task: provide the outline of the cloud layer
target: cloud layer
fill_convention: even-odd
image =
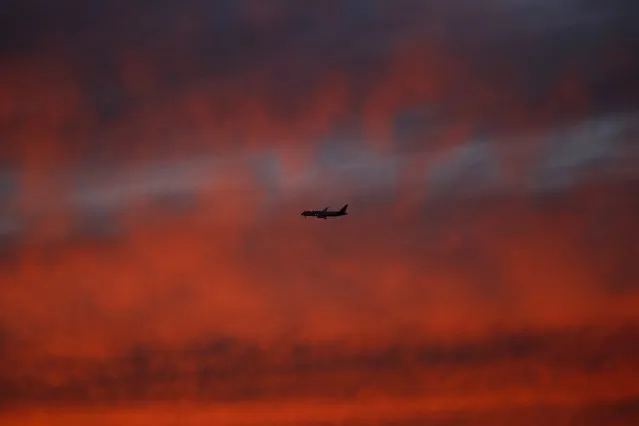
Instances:
[[[7,409],[1,418],[12,424],[313,424],[550,424],[625,424],[639,418],[636,349],[639,303],[639,244],[637,188],[639,174],[638,119],[637,7],[630,1],[491,2],[344,1],[304,7],[293,1],[137,2],[69,2],[65,8],[31,0],[8,7],[0,41],[0,401]],[[348,201],[350,216],[333,220],[301,219],[299,211],[310,208],[339,207]]]

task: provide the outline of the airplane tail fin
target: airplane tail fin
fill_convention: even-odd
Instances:
[[[349,204],[345,204],[340,210],[339,212],[341,213],[345,213],[347,209],[348,205]]]

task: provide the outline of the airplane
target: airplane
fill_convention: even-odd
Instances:
[[[327,217],[336,217],[346,215],[348,215],[347,211],[348,204],[345,204],[340,210],[336,211],[329,211],[327,207],[322,210],[304,210],[301,214],[305,218],[308,216],[314,216],[319,219],[327,219]]]

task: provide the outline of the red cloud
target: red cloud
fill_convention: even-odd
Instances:
[[[507,173],[521,175],[522,165],[538,154],[534,136],[553,129],[559,113],[583,117],[593,111],[593,95],[578,70],[570,71],[533,107],[505,73],[503,86],[483,76],[468,62],[452,55],[445,44],[400,41],[374,59],[365,73],[344,63],[308,66],[295,85],[278,60],[305,61],[291,52],[223,72],[207,74],[194,46],[162,57],[132,47],[114,52],[112,86],[97,94],[86,88],[85,75],[63,56],[5,60],[0,85],[0,122],[9,142],[0,147],[2,158],[19,174],[19,207],[28,231],[19,236],[0,276],[0,382],[15,405],[28,405],[3,417],[14,424],[108,422],[142,424],[174,421],[248,423],[353,419],[386,421],[411,414],[429,419],[447,411],[482,420],[478,412],[506,413],[529,406],[575,410],[586,405],[637,398],[636,368],[622,339],[608,341],[610,352],[598,351],[591,335],[580,340],[580,330],[605,325],[608,334],[637,323],[636,266],[621,255],[637,252],[636,205],[628,201],[636,188],[606,184],[565,192],[560,200],[526,195],[432,200],[420,176],[450,148],[465,143],[484,127],[498,135],[533,136],[530,146],[523,142],[520,157],[501,159]],[[320,142],[346,121],[361,124],[368,149],[403,151],[395,131],[398,114],[427,104],[435,105],[435,129],[413,137],[415,146],[428,152],[408,159],[409,167],[400,170],[394,199],[358,193],[345,182],[283,197],[275,209],[263,208],[268,196],[245,159],[272,149],[283,165],[283,183],[291,185],[312,166]],[[121,188],[140,183],[132,175],[146,166],[212,158],[212,170],[189,188],[193,206],[173,215],[158,207],[150,190]],[[92,163],[107,169],[103,183],[121,203],[97,212],[69,203]],[[567,348],[554,339],[532,356],[519,358],[517,348],[494,355],[494,336],[523,334],[523,330],[542,337],[556,333],[577,344]],[[349,196],[351,215],[334,221],[302,220],[298,211],[317,207],[317,194]],[[183,353],[222,336],[260,349],[235,364],[242,351],[212,361]],[[481,363],[451,362],[439,367],[419,362],[418,349],[445,346],[459,349],[440,353],[447,360],[469,356],[463,349],[477,342],[488,348]],[[140,386],[149,394],[144,409],[105,408],[100,404],[112,388],[124,402]],[[239,403],[222,403],[216,413],[198,405],[179,408],[177,401],[226,396],[220,386],[237,391]],[[81,219],[91,213],[118,230],[109,238],[98,237],[78,225]],[[178,352],[176,356],[153,355],[146,366],[115,362],[137,350]],[[38,395],[65,398],[66,409],[38,415]],[[235,375],[199,386],[205,371],[226,364]],[[294,348],[310,344],[310,371],[298,372]],[[572,368],[557,360],[588,363],[594,353],[614,367]],[[251,381],[271,398],[281,392],[278,403],[251,401]],[[404,347],[386,366],[365,357]],[[256,11],[254,17],[263,32],[280,21]],[[176,45],[194,29],[187,15],[174,39]],[[313,398],[339,398],[343,401],[324,407]],[[82,405],[85,390],[96,406]],[[68,367],[56,367],[57,356],[69,361]],[[166,372],[176,380],[157,385]]]

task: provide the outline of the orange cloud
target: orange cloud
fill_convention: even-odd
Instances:
[[[528,99],[515,65],[488,77],[473,57],[454,54],[450,44],[402,33],[373,53],[361,52],[356,37],[341,40],[358,61],[331,56],[319,40],[310,56],[291,38],[273,33],[293,19],[255,5],[239,21],[249,26],[247,40],[263,44],[268,54],[249,56],[197,43],[206,27],[194,11],[182,10],[162,40],[169,39],[166,55],[132,42],[107,48],[109,69],[93,83],[91,66],[69,53],[4,58],[0,82],[0,125],[9,142],[0,146],[1,165],[17,176],[17,211],[0,212],[25,221],[25,232],[11,231],[10,254],[0,260],[0,396],[12,408],[0,418],[8,424],[171,423],[267,424],[329,422],[453,421],[458,418],[481,424],[511,424],[522,416],[532,424],[569,422],[572,413],[590,419],[636,418],[636,409],[617,414],[637,399],[637,364],[632,355],[638,317],[636,203],[634,182],[583,180],[556,190],[533,186],[549,139],[598,111],[592,82],[575,67],[554,74],[535,103]],[[350,216],[333,221],[303,220],[298,211],[343,202],[349,202]],[[357,161],[392,165],[343,174],[319,163],[320,153],[327,165],[351,154]],[[480,173],[462,174],[478,164],[499,169],[498,180],[509,191],[481,191]],[[593,155],[568,157],[568,164],[607,159],[613,139],[599,138]],[[463,151],[486,135],[495,152]],[[201,53],[213,48],[219,63]],[[267,154],[276,158],[257,172]],[[232,32],[229,45],[245,39]],[[330,148],[350,146],[345,155]],[[636,160],[625,158],[629,170]]]

